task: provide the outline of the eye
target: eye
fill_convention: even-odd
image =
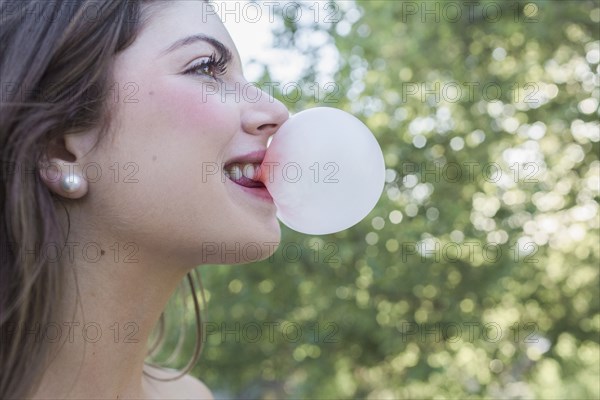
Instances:
[[[184,74],[191,74],[207,76],[216,79],[221,76],[225,74],[227,69],[227,61],[221,56],[217,59],[217,55],[213,53],[210,57],[204,57],[195,62],[192,66],[185,71]]]

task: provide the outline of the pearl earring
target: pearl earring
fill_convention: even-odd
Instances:
[[[79,175],[73,174],[70,174],[63,176],[60,183],[61,187],[65,192],[69,193],[73,193],[79,190],[82,184],[82,179]]]

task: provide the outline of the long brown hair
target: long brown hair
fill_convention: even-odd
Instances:
[[[67,237],[59,228],[56,206],[62,201],[44,186],[37,172],[50,142],[66,134],[97,128],[105,136],[109,126],[111,113],[106,101],[114,56],[131,45],[148,19],[151,6],[169,3],[149,0],[0,0],[0,282],[0,398],[22,398],[32,395],[39,385],[48,355],[48,349],[41,340],[30,340],[17,333],[20,327],[31,325],[46,326],[57,313],[56,306],[67,271],[50,265],[47,254],[42,252],[31,258],[32,247],[45,249],[49,244],[66,243]],[[195,306],[197,329],[201,335],[200,314],[192,274],[187,276]],[[202,340],[197,338],[194,355],[180,376],[192,368],[200,354]],[[163,336],[164,318],[161,314],[159,338]]]

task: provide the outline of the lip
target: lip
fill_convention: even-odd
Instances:
[[[266,149],[259,149],[244,154],[232,157],[223,164],[225,166],[232,164],[258,164],[260,165],[265,157]],[[227,181],[237,188],[250,195],[261,200],[274,204],[273,199],[266,187],[255,188],[243,186],[228,178],[226,178]]]
[[[264,158],[266,153],[266,149],[260,149],[241,155],[235,156],[230,159],[226,161],[224,165],[228,165],[234,163],[244,164],[247,163],[257,164],[261,164]]]
[[[266,187],[253,188],[240,185],[228,178],[224,178],[226,179],[226,184],[239,190],[240,190],[246,194],[251,196],[262,202],[265,202],[274,205],[274,202],[272,197],[268,191]]]
[[[251,188],[239,185],[232,181],[231,182],[243,191],[251,195],[274,204],[272,197],[268,191],[266,187],[256,188]]]

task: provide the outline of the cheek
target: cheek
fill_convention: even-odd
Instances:
[[[183,82],[176,84],[166,82],[164,87],[157,87],[149,97],[151,105],[149,112],[149,118],[153,119],[159,116],[164,119],[163,123],[167,129],[173,130],[173,134],[190,131],[195,134],[214,136],[215,142],[221,142],[236,134],[240,127],[240,114],[238,104],[234,102],[227,102],[225,97],[218,93],[214,93],[212,86],[195,82]]]
[[[119,121],[115,139],[102,160],[103,165],[135,165],[136,185],[114,185],[106,179],[99,183],[107,182],[102,191],[114,195],[120,205],[127,206],[131,203],[134,212],[150,208],[167,201],[169,208],[177,209],[177,205],[189,207],[186,202],[192,199],[207,206],[216,201],[213,197],[222,195],[223,187],[218,175],[212,176],[210,182],[203,182],[199,180],[204,162],[218,163],[239,129],[240,124],[238,112],[234,104],[223,103],[213,96],[203,96],[202,87],[193,83],[176,81],[150,84],[139,98],[139,103],[123,103],[119,110]],[[206,193],[214,193],[214,196],[197,196]],[[191,192],[194,196],[185,195]]]

